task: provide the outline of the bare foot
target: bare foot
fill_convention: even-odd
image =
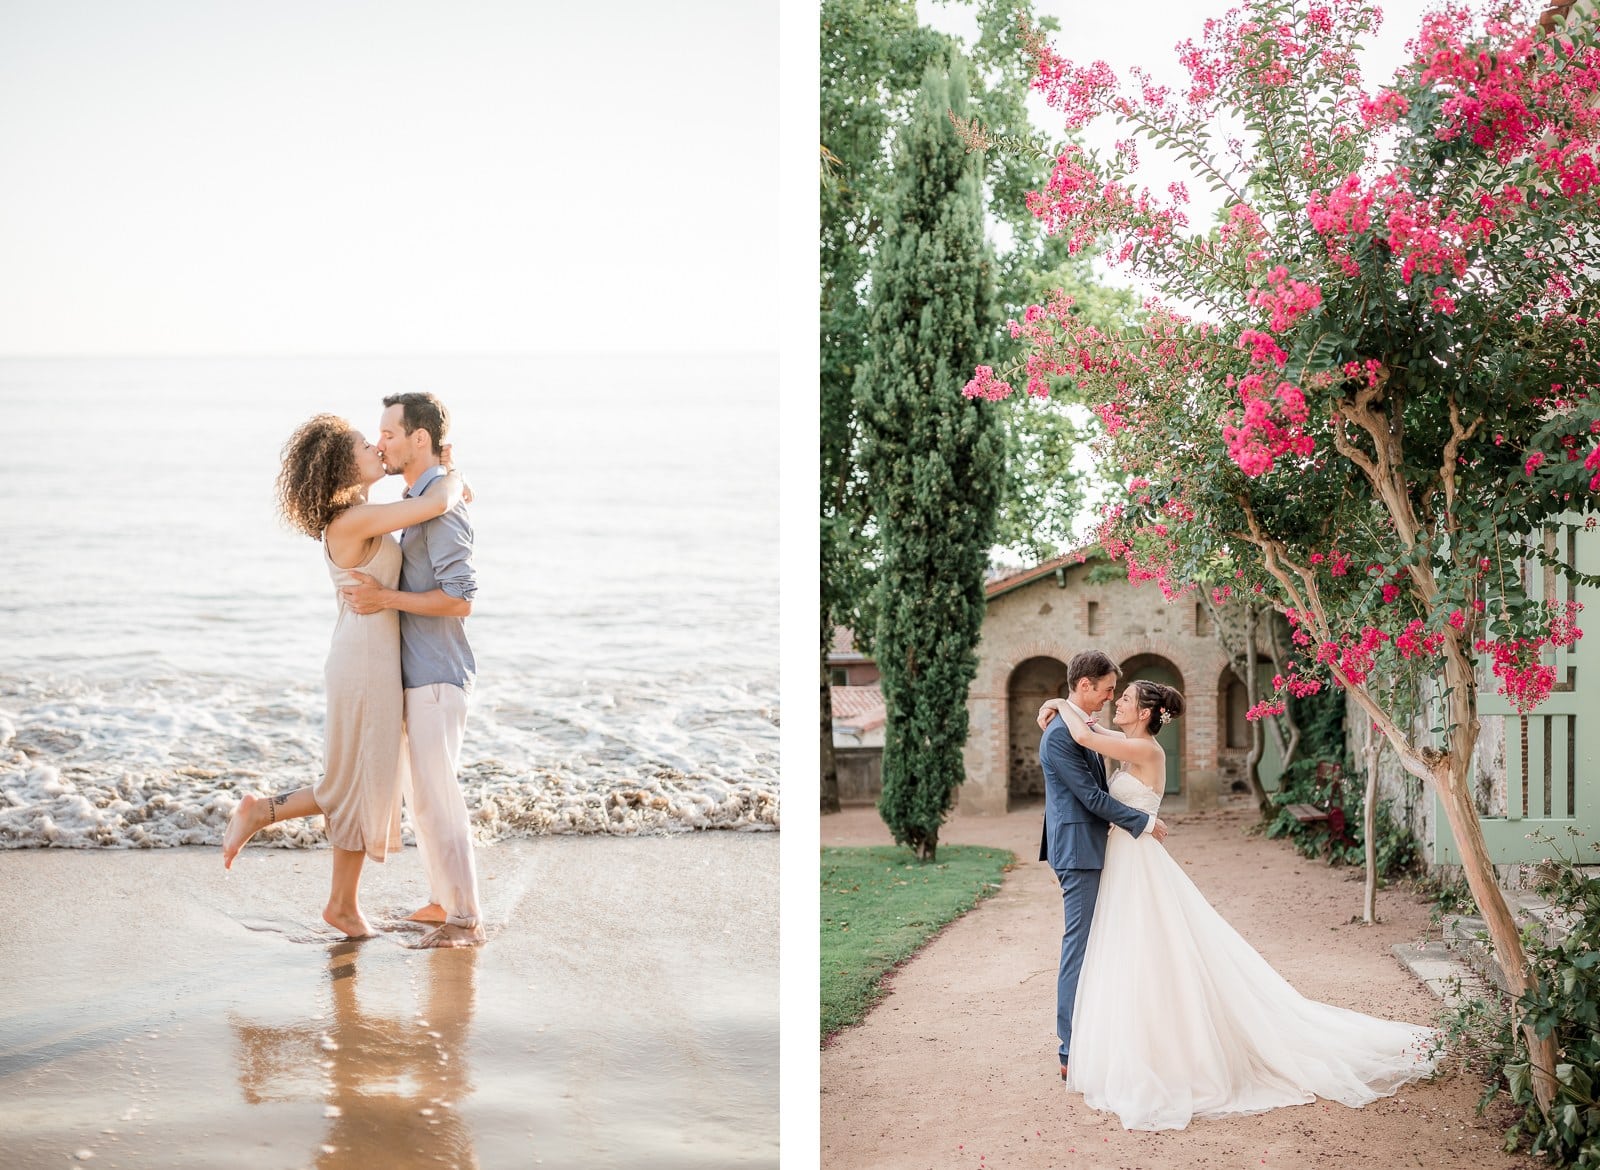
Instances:
[[[328,924],[341,932],[348,938],[356,939],[372,937],[375,933],[358,908],[352,911],[337,910],[331,904],[324,908],[322,917]]]
[[[417,948],[450,948],[478,946],[484,943],[486,937],[481,924],[467,927],[446,923],[426,935],[416,944]]]
[[[407,916],[407,921],[432,924],[442,924],[446,922],[447,916],[441,905],[436,902],[431,902]]]
[[[224,833],[223,856],[225,869],[230,869],[238,853],[254,834],[268,823],[268,798],[254,795],[245,795],[231,816]]]

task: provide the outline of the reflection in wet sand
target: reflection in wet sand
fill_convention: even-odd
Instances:
[[[430,1164],[465,1169],[478,1167],[470,1132],[458,1108],[473,1088],[465,1059],[468,1031],[474,1008],[478,949],[420,951],[406,968],[414,988],[411,1001],[360,1002],[358,964],[363,942],[349,941],[331,946],[327,967],[333,1019],[275,1026],[232,1020],[239,1047],[241,1089],[247,1103],[321,1101],[330,1127],[316,1153],[315,1165],[324,1170],[356,1170],[377,1165],[407,1165],[420,1159]],[[364,960],[369,964],[381,957],[375,950]],[[368,1000],[384,998],[382,986]]]

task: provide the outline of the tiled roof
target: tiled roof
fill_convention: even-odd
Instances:
[[[865,686],[832,686],[830,689],[833,721],[865,731],[871,730],[883,724],[886,718],[886,711],[880,686],[874,684]]]
[[[986,600],[993,598],[1060,570],[1072,567],[1103,556],[1097,543],[1090,543],[1028,569],[989,581],[985,586]]]
[[[865,662],[870,660],[867,656],[856,649],[853,639],[853,631],[846,626],[834,626],[833,638],[828,657],[830,662]]]

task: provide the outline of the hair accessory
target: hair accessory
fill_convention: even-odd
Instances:
[[[1171,713],[1163,707],[1158,713],[1158,725],[1165,726],[1171,717]]]

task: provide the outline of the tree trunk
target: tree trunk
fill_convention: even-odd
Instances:
[[[1377,922],[1375,902],[1377,884],[1376,833],[1376,817],[1379,741],[1368,719],[1365,740],[1366,784],[1363,819],[1365,854],[1365,886],[1363,908],[1364,922],[1369,925]]]
[[[1296,760],[1301,734],[1299,726],[1292,713],[1290,706],[1286,702],[1284,713],[1271,717],[1272,728],[1280,751],[1280,760],[1285,769]],[[1266,625],[1267,640],[1266,647],[1274,666],[1275,673],[1280,675],[1284,673],[1283,658],[1273,612],[1268,610]]]
[[[1434,760],[1435,785],[1462,856],[1462,867],[1473,898],[1484,918],[1496,958],[1514,1001],[1519,999],[1529,990],[1527,959],[1515,921],[1498,885],[1468,784],[1465,766],[1458,764],[1453,755]],[[1521,1029],[1528,1048],[1534,1094],[1542,1112],[1549,1117],[1557,1087],[1554,1074],[1557,1056],[1555,1037],[1539,1038],[1531,1026]],[[1513,1014],[1521,1011],[1514,1003]]]
[[[1470,772],[1472,755],[1479,733],[1476,706],[1475,677],[1463,654],[1452,645],[1445,656],[1445,681],[1451,752],[1446,758],[1433,761],[1443,807],[1462,856],[1464,872],[1475,901],[1483,913],[1496,957],[1515,1001],[1529,990],[1528,961],[1517,926],[1498,884],[1473,796]],[[1548,1118],[1555,1100],[1557,1047],[1554,1034],[1541,1039],[1530,1025],[1522,1029],[1528,1048],[1534,1094],[1542,1113]]]
[[[1474,799],[1470,773],[1472,754],[1478,738],[1475,679],[1470,664],[1456,646],[1450,645],[1443,659],[1449,754],[1429,752],[1421,761],[1430,773],[1462,858],[1462,869],[1475,902],[1483,915],[1497,961],[1515,1002],[1529,990],[1528,961],[1516,923],[1497,880]],[[1521,1029],[1528,1048],[1534,1095],[1542,1113],[1549,1118],[1558,1086],[1554,1074],[1558,1051],[1554,1035],[1541,1039],[1530,1026]],[[1513,1013],[1520,1011],[1514,1002]]]
[[[1272,814],[1272,806],[1257,771],[1263,755],[1264,733],[1259,720],[1250,722],[1251,744],[1244,766],[1244,773],[1257,806],[1260,819],[1265,820]],[[1243,681],[1246,689],[1247,707],[1252,708],[1257,704],[1256,629],[1259,611],[1255,605],[1247,603],[1245,614],[1244,659]]]
[[[1434,788],[1461,855],[1463,872],[1475,903],[1484,919],[1496,959],[1514,1002],[1520,999],[1530,987],[1527,957],[1515,921],[1497,881],[1474,800],[1469,772],[1479,730],[1476,709],[1476,681],[1470,664],[1450,630],[1443,662],[1448,752],[1413,747],[1406,734],[1368,688],[1341,677],[1341,684],[1388,740],[1406,770]],[[1532,1088],[1541,1112],[1548,1118],[1555,1098],[1557,1083],[1554,1076],[1557,1053],[1554,1035],[1541,1039],[1526,1025],[1521,1029],[1529,1054]]]
[[[833,748],[830,675],[827,660],[832,638],[831,624],[823,614],[821,651],[820,722],[820,753],[821,766],[820,789],[820,812],[825,813],[836,813],[840,811],[837,768]]]

